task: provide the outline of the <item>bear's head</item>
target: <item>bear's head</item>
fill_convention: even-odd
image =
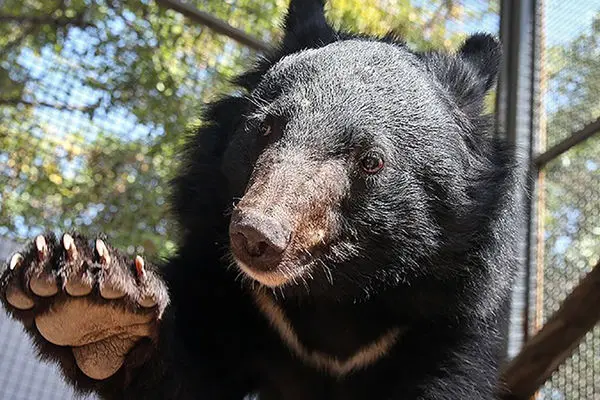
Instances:
[[[485,95],[494,84],[501,57],[501,45],[491,35],[477,34],[467,39],[456,54],[434,52],[418,53],[391,37],[375,38],[336,32],[325,21],[322,1],[292,1],[285,23],[286,32],[282,46],[237,81],[248,93],[223,110],[223,120],[234,121],[222,159],[222,171],[228,182],[230,199],[235,199],[229,226],[230,248],[237,266],[252,280],[290,294],[315,294],[340,299],[359,299],[392,288],[427,287],[439,294],[442,290],[468,290],[474,279],[505,280],[500,291],[508,284],[498,237],[514,228],[508,215],[514,177],[510,152],[492,135],[488,118],[482,115]]]

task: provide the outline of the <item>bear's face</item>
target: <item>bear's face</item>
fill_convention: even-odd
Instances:
[[[234,197],[241,197],[232,213],[230,229],[231,250],[238,265],[248,276],[268,286],[285,288],[295,286],[326,289],[334,284],[338,292],[364,291],[371,287],[410,281],[414,276],[431,274],[426,265],[443,250],[448,221],[454,221],[457,206],[469,208],[466,184],[456,181],[459,175],[469,178],[467,169],[473,156],[469,146],[471,122],[449,93],[435,77],[423,59],[400,45],[360,39],[335,42],[320,48],[302,51],[284,57],[267,70],[250,94],[247,111],[226,152],[224,166]]]
[[[183,157],[184,169],[175,181],[174,206],[187,241],[209,240],[214,246],[206,250],[220,257],[224,240],[228,240],[228,252],[246,277],[294,297],[306,295],[358,301],[391,287],[394,299],[401,294],[403,303],[412,302],[412,310],[437,312],[460,302],[463,309],[484,313],[497,306],[513,279],[517,221],[520,214],[518,192],[519,179],[513,151],[491,134],[489,117],[482,115],[484,97],[495,81],[501,57],[501,44],[490,35],[480,34],[470,36],[456,53],[413,51],[396,39],[359,36],[334,31],[325,20],[322,2],[315,0],[301,8],[293,1],[285,21],[286,32],[281,46],[236,80],[245,94],[226,97],[207,108],[206,123],[190,140]]]

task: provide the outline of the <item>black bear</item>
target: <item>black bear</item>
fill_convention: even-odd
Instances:
[[[14,318],[21,320],[43,358],[58,362],[68,380],[81,391],[95,391],[105,398],[176,399],[241,399],[252,394],[261,399],[396,399],[477,400],[494,398],[502,343],[503,310],[515,271],[520,213],[520,174],[513,150],[493,135],[489,118],[482,115],[484,96],[494,84],[501,55],[500,44],[488,34],[470,36],[456,54],[413,51],[392,36],[380,38],[335,31],[326,21],[321,0],[292,0],[285,22],[285,35],[282,45],[236,81],[246,93],[225,98],[207,107],[204,126],[191,136],[183,156],[183,168],[174,183],[173,207],[183,230],[178,254],[158,267],[140,257],[129,258],[100,237],[92,241],[78,234],[40,235],[10,260],[1,282],[3,304]]]

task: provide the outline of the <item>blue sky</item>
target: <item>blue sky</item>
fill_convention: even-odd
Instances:
[[[600,0],[545,0],[545,6],[547,34],[546,39],[548,45],[554,45],[567,43],[590,28],[594,16],[600,11]]]

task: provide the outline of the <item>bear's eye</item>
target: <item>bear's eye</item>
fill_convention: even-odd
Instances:
[[[271,119],[267,119],[261,124],[260,129],[260,135],[265,137],[270,135],[272,131],[272,121]]]
[[[279,132],[280,127],[280,122],[277,118],[272,116],[268,116],[260,125],[259,130],[259,134],[264,137],[272,136],[273,135],[277,136]]]
[[[380,154],[374,153],[369,153],[361,158],[360,163],[363,171],[370,174],[374,174],[380,171],[384,167],[384,163],[383,159]]]

